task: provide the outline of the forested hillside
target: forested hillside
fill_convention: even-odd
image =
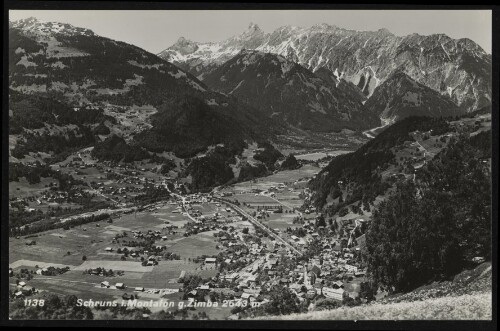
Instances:
[[[337,203],[331,204],[327,208],[330,213],[334,213],[353,202],[361,201],[364,206],[372,202],[378,195],[383,194],[390,185],[388,181],[382,180],[382,173],[392,165],[403,165],[404,161],[396,160],[394,148],[403,144],[407,141],[415,141],[410,133],[416,131],[427,132],[432,130],[431,136],[438,136],[449,130],[449,123],[442,118],[412,117],[400,121],[389,127],[372,140],[367,143],[354,152],[338,156],[318,174],[316,178],[310,182],[309,187],[315,192],[313,203],[316,207],[323,207],[329,201],[338,199]]]
[[[474,257],[491,258],[491,170],[490,166],[491,152],[491,131],[485,131],[471,137],[464,135],[460,136],[417,173],[415,182],[411,181],[401,183],[396,189],[375,211],[366,235],[366,249],[368,266],[375,282],[391,287],[398,291],[408,291],[429,281],[449,277],[470,266]]]
[[[32,152],[48,152],[51,157],[58,158],[58,154],[71,152],[75,148],[89,147],[101,143],[111,132],[151,152],[172,152],[183,158],[191,157],[216,145],[236,141],[252,140],[258,137],[265,140],[281,124],[269,119],[266,126],[260,125],[266,119],[260,112],[248,105],[242,105],[238,100],[210,90],[192,75],[150,53],[135,46],[96,35],[92,31],[67,24],[40,21],[31,18],[10,23],[9,36],[9,93],[10,134],[19,135],[12,153],[18,160]],[[136,160],[138,157],[123,158],[124,161]],[[107,159],[117,159],[108,155]]]

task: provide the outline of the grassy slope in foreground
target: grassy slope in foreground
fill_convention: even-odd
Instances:
[[[477,294],[469,294],[456,297],[444,297],[431,299],[423,301],[407,302],[388,304],[382,304],[378,303],[374,304],[355,307],[346,307],[330,310],[313,312],[309,313],[270,317],[262,317],[259,319],[300,320],[490,320],[492,317],[492,297],[491,293],[481,293]]]

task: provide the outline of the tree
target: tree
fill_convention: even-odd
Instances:
[[[82,261],[86,261],[87,259],[87,258],[84,254],[82,257]]]
[[[320,214],[317,219],[316,222],[316,226],[318,227],[322,226],[325,227],[326,225],[325,217],[321,214]]]
[[[274,315],[285,315],[293,313],[300,313],[300,304],[298,300],[295,295],[291,292],[289,288],[285,287],[280,287],[276,286],[271,290],[270,297],[270,302],[266,306],[265,310],[267,314]]]
[[[284,170],[288,169],[291,170],[296,169],[301,166],[300,165],[297,160],[293,154],[289,154],[286,158],[281,165],[281,169]]]
[[[365,299],[369,302],[375,299],[375,295],[377,291],[376,287],[374,287],[372,283],[368,282],[362,282],[360,285],[359,297]]]

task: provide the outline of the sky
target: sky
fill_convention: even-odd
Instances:
[[[316,24],[325,23],[348,29],[364,31],[386,28],[394,34],[400,36],[416,33],[423,35],[443,33],[453,38],[469,38],[481,46],[486,52],[491,54],[492,32],[492,15],[490,10],[58,10],[9,10],[10,21],[31,17],[44,21],[67,23],[80,27],[87,28],[102,36],[136,45],[152,53],[158,53],[173,44],[180,37],[199,42],[221,41],[246,30],[251,22],[256,24],[265,32],[271,32],[280,26],[289,25],[304,27],[309,27]]]

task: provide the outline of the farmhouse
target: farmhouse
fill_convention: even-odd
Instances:
[[[206,258],[205,260],[205,264],[210,265],[215,265],[216,263],[216,258]]]
[[[247,281],[248,286],[255,286],[256,282],[256,276],[249,276],[251,277],[247,278],[246,283]]]
[[[340,281],[336,281],[332,283],[332,288],[335,289],[339,289],[344,287],[343,283]]]
[[[349,272],[350,272],[354,273],[358,271],[358,268],[355,266],[347,264],[345,264],[344,268]]]
[[[239,274],[235,272],[224,276],[224,279],[229,281],[233,281],[237,279],[238,277],[239,279]]]
[[[278,259],[276,258],[270,258],[267,262],[267,264],[271,270],[272,268],[273,270],[274,266],[275,268],[278,262]]]

